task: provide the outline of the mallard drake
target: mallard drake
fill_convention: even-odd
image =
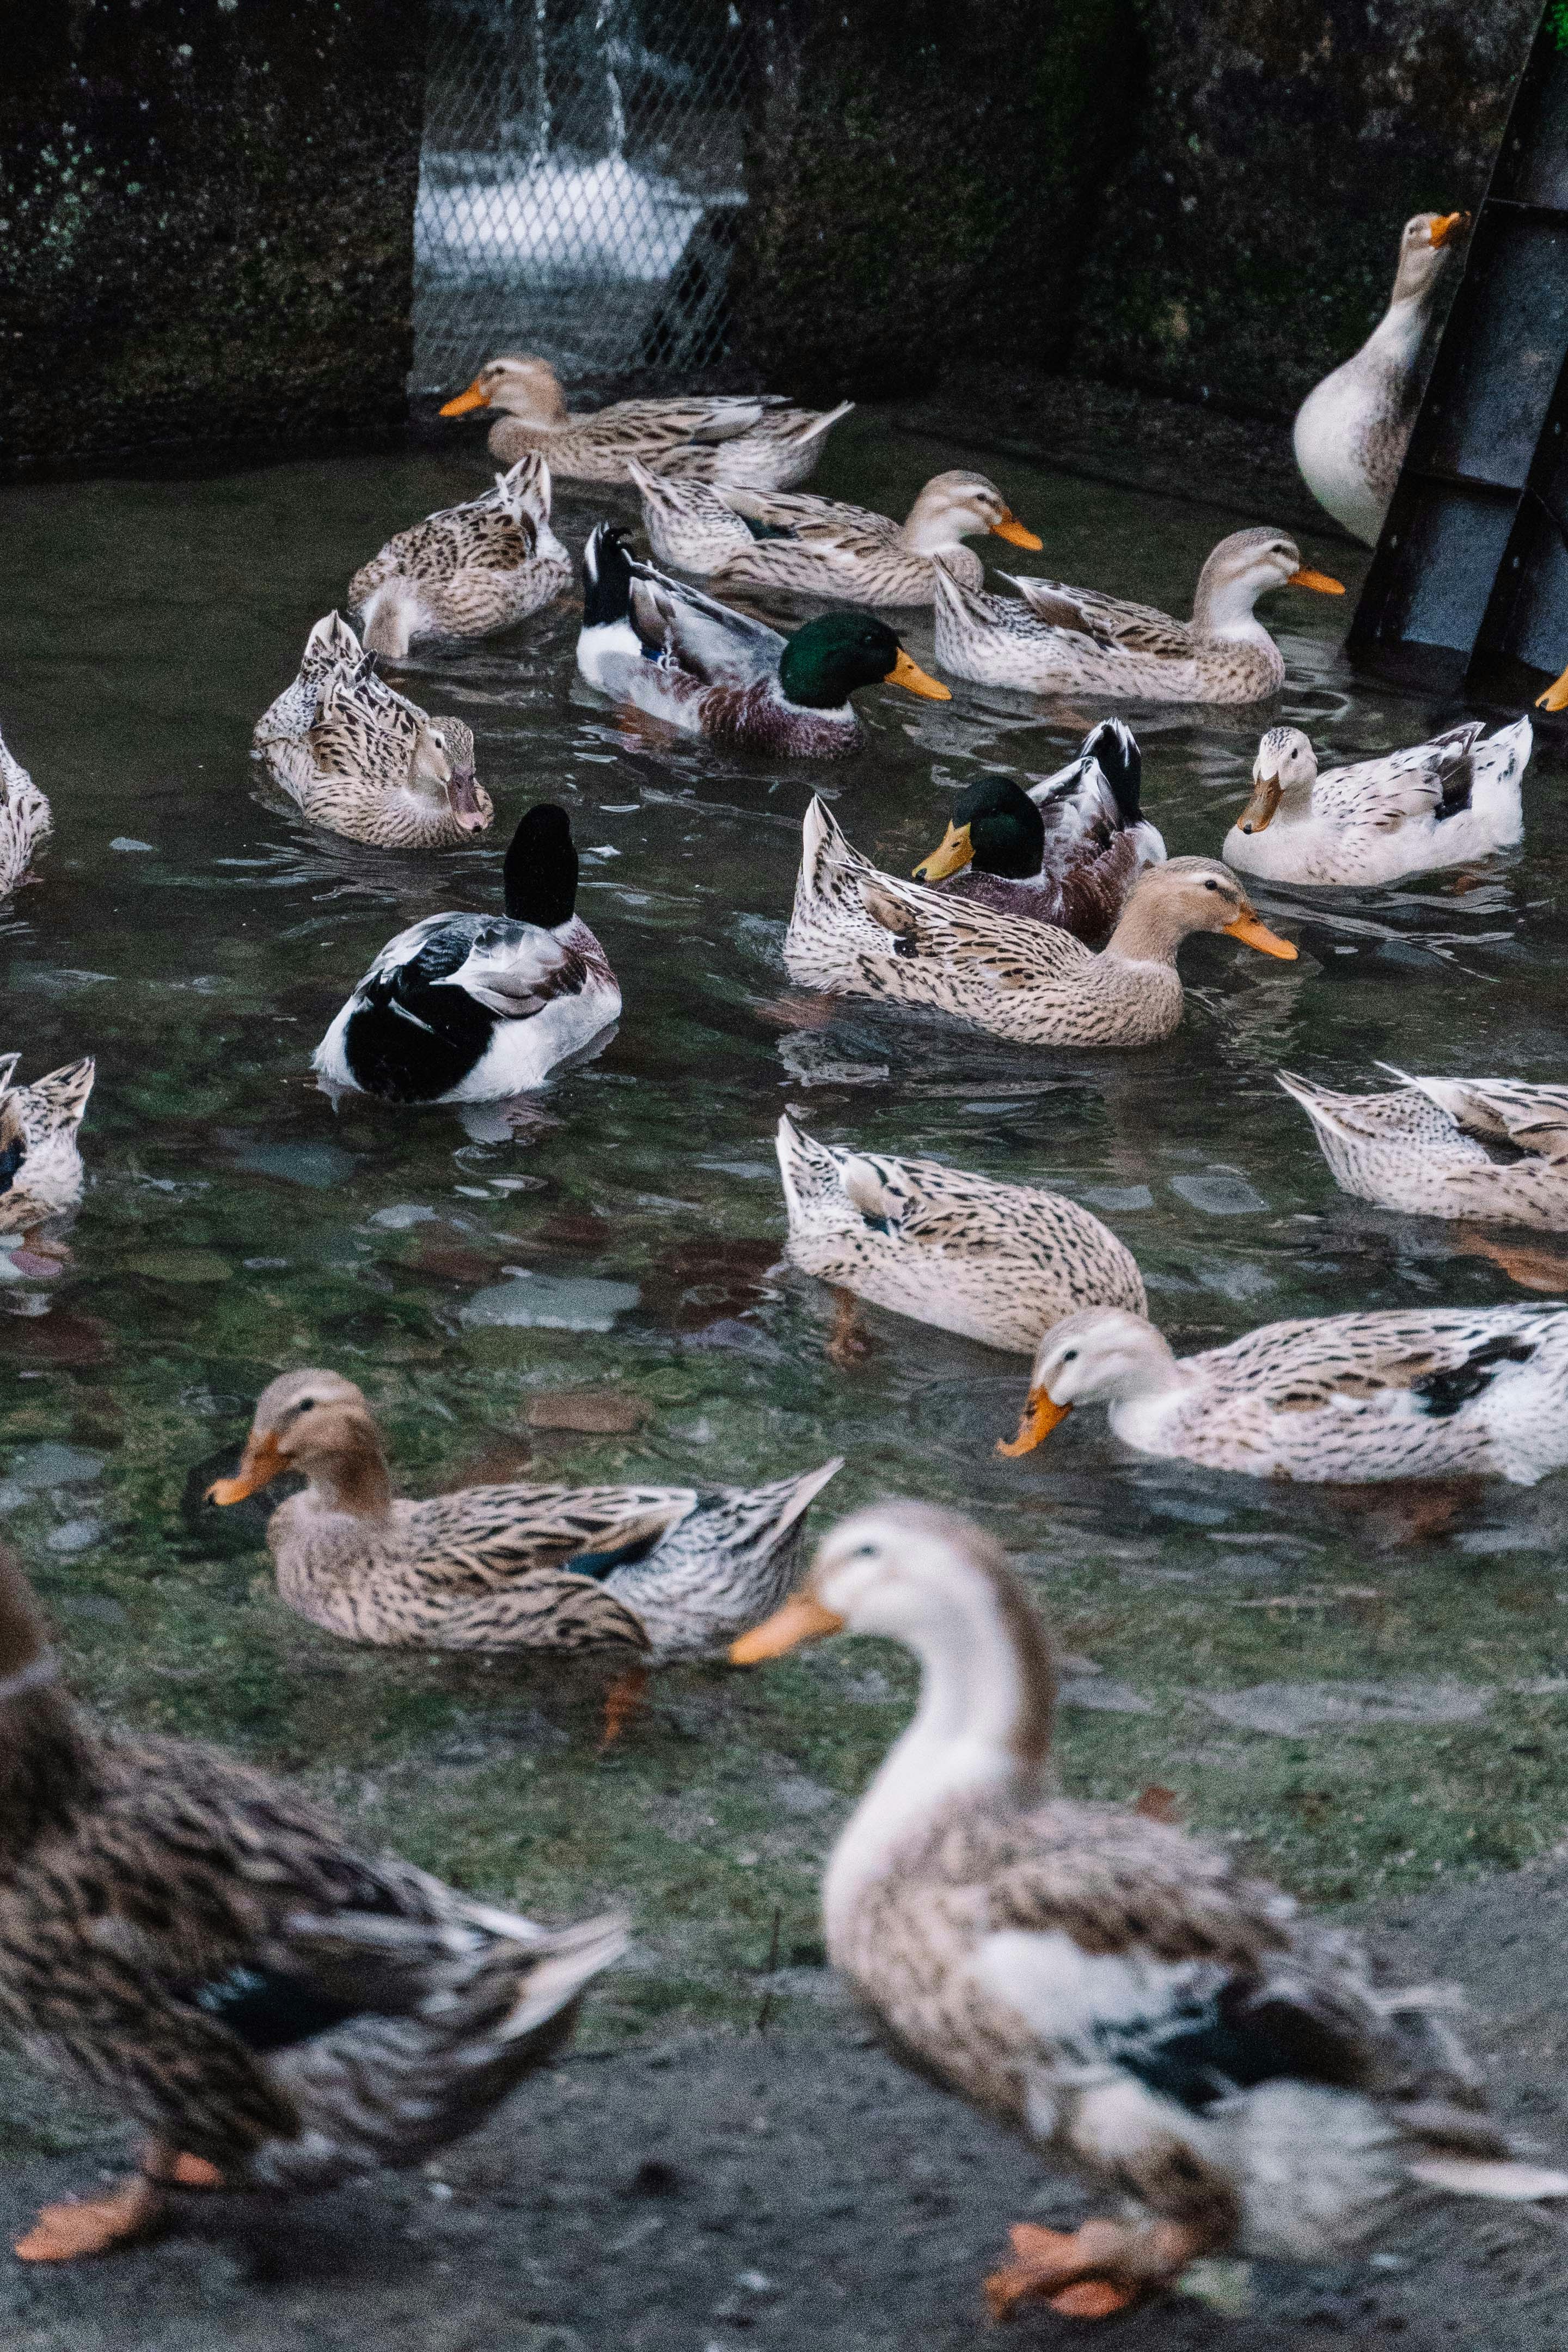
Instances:
[[[784,954],[788,973],[799,984],[826,992],[889,998],[944,1011],[1016,1043],[1137,1046],[1170,1035],[1181,1020],[1184,998],[1175,961],[1181,941],[1195,930],[1223,931],[1276,957],[1293,961],[1297,950],[1265,928],[1227,868],[1215,861],[1184,856],[1148,869],[1133,889],[1106,948],[1097,954],[1063,929],[1000,913],[881,873],[851,846],[821,798],[814,797],[804,820],[802,861]]]
[[[561,1062],[604,1043],[621,1012],[621,994],[603,947],[575,911],[579,864],[566,812],[544,803],[528,811],[516,828],[503,865],[504,917],[447,913],[427,917],[391,940],[336,1016],[312,1057],[312,1066],[329,1087],[363,1091],[400,1102],[475,1102],[502,1099],[540,1085]]]
[[[1287,1072],[1277,1073],[1279,1084],[1308,1113],[1324,1157],[1342,1190],[1398,1211],[1450,1218],[1495,1220],[1547,1231],[1568,1231],[1568,1087],[1493,1079],[1451,1079],[1407,1076],[1395,1070],[1398,1090],[1357,1096],[1333,1091]]]
[[[15,2249],[25,2261],[49,2262],[102,2251],[152,2231],[175,2189],[317,2191],[384,2166],[411,2167],[472,2130],[569,2035],[583,1989],[626,1948],[625,1923],[605,1917],[555,1930],[468,1898],[394,1856],[364,1857],[327,1816],[276,1780],[227,1755],[174,1739],[109,1736],[68,1703],[29,1589],[11,1554],[0,1550],[0,2021],[34,2061],[66,2074],[152,2133],[140,2172],[110,2193],[48,2207]]]
[[[913,870],[916,881],[948,884],[945,894],[984,905],[995,911],[1054,924],[1089,941],[1100,943],[1112,929],[1134,884],[1146,867],[1166,860],[1162,835],[1140,812],[1141,755],[1136,740],[1122,721],[1111,718],[1089,730],[1078,759],[1026,792],[1005,775],[989,774],[957,796],[943,839],[935,852]]]
[[[703,481],[744,483],[770,488],[787,488],[807,478],[816,464],[826,435],[855,404],[846,401],[827,414],[795,408],[779,395],[703,395],[626,400],[595,412],[570,415],[555,371],[542,357],[509,355],[489,362],[465,392],[444,404],[440,415],[452,418],[485,407],[500,411],[488,438],[491,455],[507,466],[531,450],[542,451],[557,477],[604,482],[626,482],[629,460]]]
[[[315,624],[307,641],[299,676],[266,711],[254,730],[253,751],[309,820],[352,839],[383,848],[452,846],[493,823],[493,803],[475,781],[473,735],[466,721],[434,718],[382,682],[352,628],[334,612]]]
[[[1128,2219],[1091,2219],[1071,2235],[1025,2223],[1012,2231],[1015,2259],[986,2283],[994,2316],[1038,2296],[1073,2317],[1103,2317],[1168,2284],[1197,2256],[1226,2252],[1315,2263],[1343,2256],[1394,2217],[1397,2200],[1419,2188],[1510,2200],[1568,2196],[1568,2174],[1519,2162],[1484,2105],[1484,2078],[1451,2028],[1449,1988],[1401,1989],[1375,1980],[1359,1940],[1343,1928],[1306,1920],[1281,1889],[1251,1875],[1237,1853],[1140,1811],[1057,1796],[1050,1766],[1055,1669],[1046,1633],[997,1543],[957,1516],[904,1501],[861,1510],[829,1531],[798,1593],[730,1653],[748,1665],[835,1633],[891,1638],[916,1653],[921,1677],[919,1707],[837,1838],[821,1890],[827,1954],[900,2058],[1049,2156],[1134,2203]]]
[[[603,1654],[629,1668],[611,1693],[607,1733],[613,1737],[654,1666],[722,1654],[726,1643],[774,1609],[795,1581],[802,1520],[814,1496],[842,1468],[842,1458],[755,1489],[505,1485],[474,1487],[416,1502],[395,1497],[376,1423],[361,1390],[333,1372],[311,1369],[281,1375],[260,1396],[237,1476],[214,1484],[209,1499],[225,1506],[258,1492],[283,1472],[303,1473],[308,1484],[274,1511],[267,1529],[281,1599],[302,1616],[349,1640],[435,1650]]]
[[[77,1137],[96,1076],[94,1060],[88,1056],[62,1066],[28,1085],[15,1084],[20,1052],[0,1055],[0,1232],[26,1232],[76,1206],[81,1196],[85,1177]]]
[[[1302,564],[1298,548],[1282,531],[1262,527],[1233,533],[1215,547],[1200,572],[1190,622],[1176,621],[1152,608],[1042,580],[1007,575],[1021,593],[1016,600],[967,588],[942,568],[935,578],[935,649],[939,666],[961,678],[1042,693],[1100,693],[1153,700],[1244,703],[1269,697],[1284,680],[1284,659],[1254,613],[1257,598],[1286,584],[1342,595],[1342,583]]]
[[[949,691],[917,667],[887,625],[863,614],[835,613],[816,617],[789,637],[631,558],[619,530],[600,522],[588,541],[584,558],[584,614],[576,653],[579,673],[598,689],[669,725],[731,746],[778,755],[837,758],[861,750],[865,739],[849,698],[860,687],[886,681],[931,699],[949,700]]]
[[[1078,1404],[1104,1401],[1115,1435],[1140,1452],[1260,1476],[1358,1484],[1396,1478],[1491,1474],[1528,1486],[1568,1461],[1568,1308],[1511,1307],[1471,1309],[1405,1309],[1287,1320],[1261,1327],[1226,1346],[1177,1360],[1161,1332],[1136,1314],[1092,1308],[1065,1319],[1040,1340],[1017,1439],[998,1448],[1008,1455],[1029,1452]]]
[[[994,483],[966,468],[942,473],[924,485],[903,524],[859,507],[805,494],[789,495],[731,485],[715,488],[656,473],[634,463],[628,471],[641,496],[645,525],[656,559],[733,586],[744,584],[796,590],[868,605],[910,607],[931,604],[938,562],[972,588],[984,585],[981,559],[963,543],[966,536],[991,532],[1025,550],[1038,551],[1043,541],[1016,519]]]
[[[53,832],[52,814],[48,801],[0,737],[0,897],[10,895],[26,880],[35,853]]]
[[[571,586],[571,558],[551,529],[552,492],[549,468],[542,457],[531,452],[496,478],[493,488],[471,501],[430,514],[423,522],[395,534],[350,581],[347,605],[360,621],[365,649],[395,660],[404,657],[416,639],[476,640],[510,629]]]
[[[1145,1288],[1132,1255],[1095,1216],[1070,1200],[1038,1188],[998,1182],[933,1161],[829,1147],[806,1135],[784,1115],[778,1125],[776,1148],[788,1218],[787,1255],[801,1270],[902,1315],[1013,1353],[1033,1354],[1042,1331],[1079,1307],[1098,1303],[1147,1311]]]
[[[1300,730],[1280,726],[1263,734],[1253,766],[1253,795],[1222,845],[1227,864],[1267,879],[1321,886],[1376,884],[1477,858],[1518,842],[1523,834],[1521,780],[1531,752],[1532,729],[1527,717],[1486,737],[1481,721],[1468,722],[1416,747],[1320,774],[1310,740]]]
[[[1361,350],[1312,389],[1297,414],[1292,432],[1296,461],[1310,491],[1342,526],[1368,545],[1376,544],[1400,472],[1426,383],[1434,299],[1449,258],[1470,224],[1468,213],[1416,214],[1404,226],[1391,301],[1384,316]]]

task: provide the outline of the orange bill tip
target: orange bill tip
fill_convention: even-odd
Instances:
[[[1030,1389],[1015,1440],[997,1440],[995,1450],[998,1454],[1016,1459],[1035,1449],[1070,1413],[1071,1406],[1055,1403],[1045,1389]]]
[[[1558,712],[1568,707],[1568,670],[1564,670],[1562,676],[1544,692],[1537,698],[1536,707],[1551,712]]]
[[[1022,549],[1032,551],[1039,551],[1043,546],[1042,539],[1025,526],[1008,510],[1005,510],[1002,520],[992,527],[994,534]]]
[[[1297,961],[1298,951],[1296,946],[1272,933],[1254,914],[1244,914],[1223,927],[1226,933],[1261,951],[1284,961]]]
[[[1468,229],[1470,220],[1468,212],[1459,211],[1447,215],[1438,216],[1433,220],[1430,232],[1431,246],[1436,248],[1442,247],[1453,242]]]
[[[971,863],[973,854],[969,825],[958,826],[950,823],[939,848],[912,870],[912,878],[922,883],[933,883],[961,870]]]
[[[1286,583],[1327,594],[1342,595],[1346,593],[1343,583],[1327,574],[1308,567],[1301,567],[1289,576]]]
[[[263,1438],[247,1442],[238,1472],[234,1477],[216,1480],[206,1491],[206,1499],[222,1507],[237,1503],[261,1490],[288,1467],[271,1432]]]
[[[728,1654],[731,1664],[752,1664],[782,1655],[802,1643],[842,1631],[845,1620],[804,1593],[795,1593],[761,1624],[731,1643]]]
[[[438,413],[443,417],[455,417],[489,404],[489,397],[477,381],[463,393],[443,404]]]
[[[884,682],[895,685],[923,698],[940,701],[952,699],[950,689],[931,677],[919,667],[900,646],[894,667],[885,675]]]

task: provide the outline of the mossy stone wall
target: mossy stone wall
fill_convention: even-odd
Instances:
[[[413,215],[424,98],[424,0],[45,0],[7,11],[5,68],[0,74],[0,464],[109,461],[120,454],[384,438],[402,427],[408,355]]]

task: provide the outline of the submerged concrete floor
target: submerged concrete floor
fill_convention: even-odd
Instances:
[[[1306,2273],[1220,2264],[1206,2283],[1210,2301],[1173,2297],[1099,2332],[1044,2313],[999,2334],[983,2320],[978,2288],[1011,2217],[1073,2222],[1086,2201],[962,2107],[900,2071],[842,2013],[816,2034],[679,2042],[611,2058],[573,2060],[521,2094],[498,2124],[419,2176],[384,2179],[312,2204],[249,2212],[205,2204],[159,2244],[58,2273],[0,2266],[0,2338],[10,2352],[1001,2352],[1101,2339],[1122,2352],[1331,2352],[1395,2341],[1408,2352],[1562,2352],[1568,2287],[1568,2214],[1472,2203],[1411,2211],[1371,2259]],[[1500,2103],[1519,2133],[1568,2156],[1568,1858],[1392,1908],[1368,1922],[1393,1964],[1409,1979],[1462,1978],[1476,2003],[1469,2036],[1496,2074]],[[8,2240],[40,2199],[89,2186],[122,2147],[108,2133],[64,2153],[25,2155],[0,2172],[0,2222]],[[37,2139],[58,2116],[40,2105]]]

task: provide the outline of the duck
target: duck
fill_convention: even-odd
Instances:
[[[1182,940],[1196,930],[1224,931],[1272,956],[1291,961],[1297,950],[1264,927],[1228,868],[1215,860],[1183,856],[1152,867],[1140,877],[1103,950],[1096,953],[1065,929],[992,910],[884,874],[853,848],[820,797],[813,797],[803,825],[803,856],[784,950],[786,970],[796,983],[826,993],[881,997],[945,1012],[1016,1043],[1134,1047],[1160,1041],[1180,1024],[1184,998],[1175,960]]]
[[[52,813],[47,799],[0,737],[0,897],[8,897],[26,880],[36,853],[49,837],[53,829]]]
[[[68,1064],[25,1086],[15,1081],[21,1052],[0,1055],[0,1233],[26,1233],[73,1209],[80,1202],[85,1180],[78,1134],[95,1080],[96,1062],[89,1055]]]
[[[1277,1072],[1278,1083],[1308,1114],[1325,1160],[1342,1191],[1396,1211],[1443,1217],[1488,1220],[1555,1232],[1568,1230],[1568,1087],[1500,1079],[1412,1076],[1383,1064],[1400,1083],[1393,1091],[1354,1095],[1330,1089],[1290,1072]]]
[[[1298,467],[1311,495],[1348,532],[1369,546],[1376,544],[1397,481],[1428,374],[1436,298],[1449,261],[1470,225],[1468,213],[1418,213],[1406,222],[1401,235],[1395,277],[1388,310],[1362,349],[1316,385],[1296,414],[1292,442]]]
[[[728,485],[713,488],[676,476],[664,476],[634,463],[628,472],[641,497],[644,520],[656,560],[736,586],[773,587],[851,600],[860,605],[911,607],[931,604],[939,562],[973,589],[984,585],[984,565],[963,539],[988,531],[1025,550],[1038,551],[1044,542],[1014,516],[994,483],[966,467],[939,474],[923,486],[902,524],[860,507],[818,497]]]
[[[1089,731],[1077,759],[1026,793],[1012,777],[989,773],[957,795],[942,843],[912,871],[915,881],[947,885],[944,894],[989,907],[992,910],[1056,925],[1093,944],[1104,943],[1142,872],[1167,857],[1162,835],[1140,811],[1142,752],[1125,722],[1110,718]]]
[[[1104,2318],[1168,2287],[1197,2258],[1228,2253],[1310,2263],[1342,2260],[1397,2220],[1403,2200],[1433,2192],[1518,2201],[1568,2196],[1568,2172],[1522,2160],[1486,2107],[1486,2077],[1450,2023],[1455,1988],[1389,1984],[1350,1930],[1310,1918],[1235,1851],[1143,1811],[1061,1796],[1051,1767],[1056,1667],[1047,1630],[997,1541],[958,1514],[897,1498],[855,1513],[827,1533],[797,1593],[730,1650],[734,1663],[752,1666],[837,1633],[899,1641],[920,1663],[919,1705],[837,1836],[821,1882],[826,1955],[897,2059],[1115,2200],[1120,2218],[1094,2216],[1070,2234],[1026,2222],[1012,2229],[1012,2257],[985,2282],[994,2318],[1045,2302],[1065,2317]]]
[[[601,943],[575,910],[579,864],[567,813],[553,803],[539,803],[525,813],[513,834],[503,864],[503,917],[444,912],[426,918],[390,940],[339,1012],[312,1056],[312,1066],[327,1088],[364,1092],[402,1103],[471,1103],[500,1100],[542,1085],[552,1068],[605,1045],[621,1013],[621,992]]]
[[[569,2038],[584,1989],[626,1948],[625,1920],[608,1916],[554,1929],[465,1895],[395,1856],[363,1854],[328,1815],[285,1783],[224,1752],[173,1738],[109,1733],[70,1704],[31,1588],[7,1549],[0,1570],[0,2021],[30,2058],[136,2122],[149,2137],[137,2171],[108,2191],[47,2206],[15,2246],[24,2262],[56,2263],[109,2251],[155,2232],[179,2191],[319,2192],[384,2168],[411,2168],[475,2129]]]
[[[1139,1452],[1261,1477],[1348,1483],[1477,1474],[1530,1486],[1568,1461],[1568,1307],[1398,1309],[1287,1320],[1260,1327],[1230,1344],[1178,1360],[1153,1324],[1123,1309],[1089,1308],[1063,1319],[1040,1341],[1017,1437],[997,1448],[1010,1456],[1030,1452],[1076,1405],[1104,1401],[1114,1434]]]
[[[348,590],[348,609],[360,619],[365,650],[400,661],[418,639],[476,641],[504,632],[542,608],[572,584],[571,559],[551,529],[552,488],[549,466],[539,453],[529,453],[495,478],[492,488],[473,500],[436,512],[390,539],[376,556],[354,574]]]
[[[481,408],[500,411],[488,436],[490,453],[505,466],[534,449],[543,453],[558,478],[626,483],[630,460],[693,479],[787,489],[810,477],[829,430],[854,408],[847,400],[826,414],[792,406],[780,395],[695,395],[626,400],[595,412],[569,414],[559,379],[548,362],[536,355],[499,356],[483,367],[465,392],[444,404],[438,414],[450,419]]]
[[[224,1507],[259,1492],[283,1473],[300,1473],[308,1483],[273,1511],[267,1528],[280,1598],[290,1610],[352,1642],[443,1651],[604,1655],[623,1669],[606,1701],[605,1739],[616,1738],[656,1667],[723,1655],[727,1642],[773,1610],[795,1581],[803,1518],[815,1496],[843,1467],[842,1458],[752,1489],[494,1484],[415,1501],[395,1497],[380,1433],[363,1391],[333,1371],[310,1369],[281,1374],[261,1392],[237,1474],[212,1485],[208,1499]]]
[[[493,823],[493,803],[475,780],[474,739],[468,724],[456,718],[435,719],[380,680],[356,634],[335,610],[312,625],[298,676],[256,724],[252,752],[310,822],[373,847],[402,848],[453,846]]]
[[[1065,1315],[1089,1304],[1121,1305],[1142,1314],[1148,1308],[1144,1286],[1132,1254],[1098,1218],[1074,1202],[1041,1188],[1000,1182],[931,1160],[828,1146],[807,1135],[786,1114],[780,1119],[775,1144],[788,1220],[787,1256],[800,1270],[830,1283],[844,1297],[858,1297],[906,1317],[1006,1352],[1032,1355],[1042,1333]],[[847,1353],[845,1319],[841,1315],[837,1351]]]
[[[1021,593],[1016,599],[965,587],[943,567],[935,575],[935,646],[938,667],[962,679],[1041,693],[1096,693],[1152,700],[1231,704],[1266,699],[1285,679],[1284,657],[1254,613],[1258,598],[1287,584],[1338,596],[1345,592],[1338,580],[1303,565],[1298,547],[1284,532],[1264,526],[1232,533],[1213,550],[1199,576],[1190,621],[1182,623],[1149,607],[1047,581],[1005,574]]]
[[[1263,734],[1254,761],[1252,798],[1223,843],[1223,858],[1238,870],[1270,880],[1317,886],[1379,884],[1485,856],[1522,838],[1521,780],[1533,743],[1527,716],[1487,736],[1482,721],[1463,723],[1421,745],[1321,773],[1310,738],[1299,728],[1278,727]]]
[[[681,730],[703,735],[726,746],[777,755],[824,758],[847,756],[863,750],[866,736],[850,701],[855,690],[879,681],[928,698],[948,701],[950,691],[915,665],[888,625],[863,614],[832,613],[814,617],[789,637],[629,556],[623,533],[601,522],[588,540],[584,557],[584,610],[576,658],[580,675],[599,690]]]

